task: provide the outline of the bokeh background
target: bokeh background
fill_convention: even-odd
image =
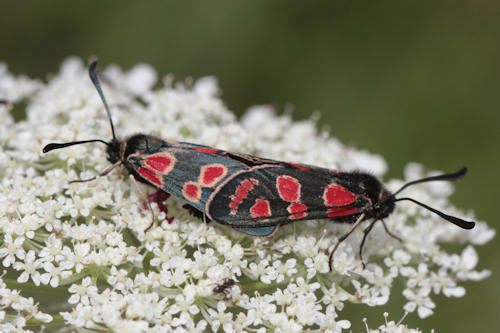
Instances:
[[[432,169],[454,171],[466,164],[470,169],[469,175],[459,183],[452,200],[458,207],[474,209],[479,219],[488,221],[494,229],[499,223],[498,201],[500,182],[500,2],[492,0],[396,1],[281,1],[247,0],[243,1],[166,1],[131,2],[98,1],[2,2],[0,13],[0,61],[6,62],[12,72],[38,78],[55,71],[68,55],[76,55],[86,60],[97,54],[102,65],[116,63],[127,69],[139,62],[150,63],[161,75],[172,73],[179,79],[212,75],[217,77],[223,90],[223,100],[239,116],[252,104],[272,104],[279,113],[291,107],[295,120],[307,118],[315,111],[321,111],[320,126],[329,126],[332,134],[346,143],[381,154],[390,166],[388,177],[401,177],[406,162],[417,161]],[[414,312],[404,322],[411,327],[418,327],[427,332],[433,327],[439,332],[492,332],[498,327],[500,306],[500,247],[497,239],[477,249],[480,255],[479,268],[490,268],[494,273],[487,281],[466,283],[467,295],[460,299],[433,297],[437,304],[436,315],[422,321]],[[367,317],[372,328],[383,322],[383,311],[388,311],[391,319],[399,320],[403,313],[404,297],[396,296],[386,307],[374,308],[350,306],[341,314],[352,322],[354,332],[364,331],[362,318]]]

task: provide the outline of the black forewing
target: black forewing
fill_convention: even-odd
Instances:
[[[283,163],[277,166],[259,166],[234,175],[216,189],[206,205],[209,216],[217,222],[234,226],[256,227],[269,225],[284,224],[299,220],[327,218],[327,210],[335,206],[325,206],[323,195],[326,187],[334,183],[348,189],[352,186],[345,174],[322,168],[295,166]],[[287,209],[292,202],[284,201],[279,194],[276,184],[278,176],[291,176],[300,182],[300,196],[297,202],[307,206],[307,215],[303,217],[293,218]],[[333,217],[334,220],[350,222],[358,216],[361,208],[367,204],[367,200],[356,194],[355,201],[346,206],[336,206],[345,208],[351,212],[343,217]],[[230,205],[243,181],[253,179],[258,182],[247,194],[245,198],[237,206],[236,213]],[[269,217],[254,218],[249,211],[258,199],[269,201],[271,213]]]

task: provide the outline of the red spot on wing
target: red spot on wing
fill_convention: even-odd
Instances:
[[[219,149],[207,148],[193,148],[194,152],[195,151],[211,154],[216,153],[220,151]]]
[[[238,187],[236,188],[235,195],[231,195],[230,197],[231,199],[231,203],[229,204],[230,212],[231,215],[236,215],[237,213],[238,207],[248,195],[248,192],[255,188],[253,186],[258,184],[258,180],[257,180],[253,178],[249,178],[242,181]]]
[[[348,206],[346,207],[341,207],[329,208],[327,211],[327,217],[334,217],[350,215],[358,213],[358,209],[355,207]]]
[[[254,218],[267,217],[271,216],[271,213],[270,204],[268,200],[256,199],[255,203],[250,209],[250,213],[253,219]]]
[[[233,198],[233,202],[239,205],[243,200],[245,198],[237,196]]]
[[[254,186],[252,182],[249,180],[247,179],[243,181],[242,180],[241,185],[242,187],[248,190],[252,190]]]
[[[248,191],[242,186],[238,186],[237,191],[236,189],[236,193],[237,197],[242,198],[246,198],[248,193]]]
[[[162,180],[153,170],[143,167],[139,167],[137,170],[138,173],[144,178],[155,185],[162,186]]]
[[[145,163],[148,165],[152,168],[162,173],[167,174],[173,169],[176,161],[175,157],[173,155],[166,153],[160,153],[158,154],[152,155],[145,159]]]
[[[323,198],[326,206],[345,206],[350,204],[354,202],[356,198],[355,194],[354,194],[343,187],[336,184],[331,184],[326,187],[323,196]]]
[[[201,197],[202,190],[199,184],[198,184],[194,182],[185,182],[183,186],[182,193],[185,198],[190,201],[196,203],[200,201]]]
[[[305,204],[299,203],[292,203],[287,207],[287,211],[291,214],[290,218],[293,219],[303,218],[307,216],[307,207]]]
[[[202,186],[207,187],[212,187],[223,178],[225,177],[228,171],[226,166],[219,164],[214,164],[206,165],[201,168],[199,179],[199,182]]]
[[[300,201],[300,190],[301,186],[298,180],[290,176],[278,176],[276,186],[279,194],[282,199],[289,202],[296,202]]]
[[[311,169],[301,165],[290,162],[289,161],[290,166],[291,166],[297,169],[303,170],[310,171]]]

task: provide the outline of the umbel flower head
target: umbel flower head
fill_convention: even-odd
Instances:
[[[403,293],[407,300],[402,308],[423,318],[436,312],[432,297],[439,294],[456,297],[465,295],[462,281],[483,279],[490,275],[488,270],[476,271],[478,256],[473,246],[485,244],[494,237],[494,231],[483,222],[478,222],[475,229],[468,231],[456,227],[412,203],[398,202],[395,212],[385,220],[388,228],[403,239],[401,243],[388,236],[382,228],[376,226],[368,236],[364,250],[365,268],[357,255],[363,231],[357,229],[335,252],[331,273],[328,267],[328,254],[337,238],[348,230],[349,225],[322,220],[299,222],[286,226],[271,238],[258,238],[239,233],[229,227],[201,221],[184,208],[182,200],[146,188],[159,222],[146,232],[152,218],[136,188],[123,172],[115,171],[92,182],[72,183],[67,181],[93,177],[109,166],[102,144],[80,145],[42,155],[41,148],[47,143],[109,138],[109,125],[100,99],[87,77],[86,68],[80,60],[72,58],[63,63],[58,74],[51,76],[47,83],[11,75],[5,65],[0,64],[0,205],[0,259],[5,272],[0,279],[0,332],[27,331],[34,326],[64,325],[77,329],[144,332],[267,331],[288,332],[303,331],[340,332],[348,330],[353,319],[344,318],[342,311],[346,302],[381,307],[389,301],[393,285],[397,280],[405,286]],[[174,84],[168,76],[158,84],[157,75],[149,65],[138,65],[126,73],[116,66],[109,66],[101,74],[118,135],[123,138],[138,132],[281,160],[293,161],[343,170],[363,170],[380,177],[388,169],[382,157],[346,147],[323,131],[318,133],[314,119],[294,123],[288,115],[278,116],[267,106],[251,107],[241,120],[236,119],[219,98],[215,78],[203,78],[196,81]],[[423,183],[406,189],[408,196],[465,219],[475,220],[473,213],[460,211],[447,201],[454,188],[448,182]],[[406,181],[433,174],[413,162],[405,169]],[[22,293],[40,289],[57,296],[56,300],[27,298]],[[387,321],[377,331],[414,332],[401,324]],[[464,244],[460,254],[446,252],[440,245],[450,242]],[[25,119],[15,122],[13,114],[21,109],[20,100],[25,106]],[[389,189],[399,189],[404,180],[392,180],[387,183]]]

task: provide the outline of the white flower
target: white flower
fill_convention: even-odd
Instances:
[[[307,258],[315,256],[318,254],[317,242],[317,238],[313,237],[309,237],[299,236],[296,243],[294,245],[294,250],[298,252],[302,256]]]
[[[379,290],[371,289],[369,284],[362,285],[359,281],[353,279],[352,283],[356,290],[356,296],[361,302],[366,304],[372,306],[382,305],[386,303],[388,299],[388,294],[381,294]]]
[[[191,274],[195,277],[200,278],[206,270],[213,266],[217,264],[217,258],[214,250],[210,248],[206,252],[202,254],[200,251],[196,251],[193,255],[195,260],[192,266]]]
[[[273,264],[276,274],[276,282],[279,283],[283,281],[285,277],[285,276],[289,277],[293,275],[297,272],[297,269],[295,268],[296,264],[296,259],[290,258],[292,259],[288,259],[285,263],[283,263],[279,260],[274,261]]]
[[[13,268],[19,271],[23,271],[19,277],[18,276],[17,282],[21,283],[25,283],[31,277],[33,282],[37,287],[40,283],[40,274],[38,271],[38,269],[42,268],[43,264],[40,260],[37,259],[33,250],[30,250],[26,255],[23,262],[14,262]]]
[[[128,273],[125,269],[121,269],[119,270],[114,266],[112,266],[110,270],[110,275],[107,280],[108,283],[118,290],[124,290],[132,288],[133,284],[133,280],[132,279],[128,277]]]
[[[247,325],[258,325],[269,319],[269,317],[273,315],[276,310],[276,306],[270,302],[270,297],[256,296],[258,297],[252,297],[249,301],[247,307],[248,311],[247,316]]]
[[[194,295],[190,297],[186,297],[183,295],[177,295],[175,298],[175,303],[170,307],[168,311],[172,314],[174,315],[180,313],[185,313],[188,315],[194,315],[198,314],[200,310],[199,309],[194,303],[195,299],[194,300]]]
[[[258,264],[253,262],[254,263],[250,263],[249,267],[251,276],[255,277],[256,278],[260,277],[261,281],[267,284],[271,283],[272,280],[276,279],[277,275],[277,274],[274,267],[269,265],[269,261],[266,259],[262,259]]]
[[[80,302],[84,305],[89,305],[89,300],[93,295],[97,293],[97,288],[98,287],[91,285],[91,281],[90,277],[85,277],[82,281],[80,285],[74,284],[69,287],[68,291],[73,294],[68,300],[68,304],[75,304]]]
[[[274,326],[276,327],[276,332],[302,332],[303,330],[303,326],[301,325],[295,320],[287,317],[286,313],[275,313],[270,319],[270,323]]]
[[[61,264],[60,266],[56,266],[50,262],[46,262],[43,266],[44,270],[48,273],[43,273],[40,277],[40,281],[44,284],[49,284],[54,288],[59,286],[60,282],[70,276],[72,272],[70,271],[68,266]]]
[[[420,288],[416,293],[410,289],[404,289],[403,294],[409,301],[404,307],[405,311],[412,312],[416,309],[420,318],[425,318],[433,314],[433,309],[435,308],[435,304],[432,301],[429,296],[431,290],[427,288]]]
[[[465,290],[463,287],[457,286],[455,281],[448,275],[447,268],[441,267],[437,274],[435,272],[431,272],[431,277],[430,277],[432,288],[435,294],[439,294],[442,290],[444,295],[448,297],[452,296],[457,297],[461,297],[465,295]]]
[[[298,322],[302,325],[312,325],[318,322],[322,315],[320,310],[322,310],[322,306],[316,303],[316,298],[313,293],[308,293],[308,294],[297,297],[296,301],[293,305],[299,309],[295,311]]]
[[[428,266],[424,263],[420,263],[416,271],[413,267],[405,267],[401,268],[401,275],[409,278],[406,285],[410,288],[415,288],[416,286],[423,287],[430,287],[431,283],[429,279],[428,272]]]
[[[329,257],[322,253],[317,254],[314,258],[307,258],[304,263],[307,268],[307,279],[311,279],[317,272],[321,273],[325,273],[329,272],[328,258]]]
[[[29,79],[25,75],[16,77],[8,72],[6,63],[0,63],[0,97],[12,103],[18,101],[22,99],[26,96],[30,96],[35,91],[40,88],[41,84],[39,81]]]
[[[332,262],[332,269],[337,273],[341,275],[349,275],[349,274],[355,267],[354,262],[354,258],[352,254],[344,252],[336,251],[333,257]]]
[[[42,284],[50,313],[39,312],[37,298],[24,298],[21,290],[9,289],[0,277],[0,331],[44,330],[32,319],[43,320],[46,330],[58,329],[49,322],[53,318],[63,318],[65,327],[74,331],[90,330],[151,332],[254,331],[296,332],[301,331],[342,332],[350,328],[350,322],[342,318],[345,302],[382,306],[388,301],[394,284],[405,284],[406,308],[424,317],[433,313],[435,305],[430,299],[430,291],[460,298],[466,293],[461,281],[485,279],[491,272],[478,269],[479,259],[472,245],[486,244],[496,232],[480,220],[472,231],[462,230],[409,202],[398,202],[394,211],[386,220],[387,226],[405,241],[400,245],[385,234],[382,228],[375,228],[364,247],[367,267],[363,270],[358,255],[363,226],[354,231],[336,250],[329,273],[328,256],[336,241],[351,226],[330,221],[311,220],[283,225],[273,237],[254,237],[191,215],[183,206],[186,202],[144,184],[139,186],[151,199],[156,221],[150,231],[151,214],[123,165],[91,182],[72,183],[68,181],[95,177],[109,166],[105,145],[98,142],[73,146],[43,154],[42,147],[51,142],[66,142],[100,138],[111,140],[110,125],[100,98],[88,77],[88,70],[81,60],[70,57],[46,83],[8,74],[6,65],[0,64],[0,98],[7,98],[10,105],[0,104],[0,257],[7,274],[30,290]],[[122,139],[137,133],[153,134],[163,138],[211,146],[236,152],[345,170],[363,169],[381,177],[388,167],[382,157],[344,145],[326,132],[317,130],[317,115],[299,122],[266,106],[251,107],[240,121],[229,111],[219,96],[220,90],[214,77],[175,83],[170,75],[163,80],[164,85],[156,89],[157,73],[148,65],[141,64],[126,72],[112,65],[100,71],[102,88],[110,106],[117,138]],[[415,198],[452,214],[475,220],[473,212],[464,213],[451,205],[448,198],[453,189],[451,184],[442,182],[417,185],[404,190],[406,196]],[[410,163],[405,172],[410,180],[427,176],[425,167]],[[227,277],[237,282],[228,295],[215,293],[214,288]],[[401,324],[387,321],[378,331],[414,332]],[[441,244],[447,242],[465,244],[462,254],[445,251]],[[17,122],[12,115],[22,98],[27,119]],[[57,293],[70,293],[67,301],[60,304],[57,296],[51,304],[51,288]],[[169,175],[166,179],[170,187],[181,186],[186,179],[176,179]],[[394,191],[404,183],[393,179],[386,186]],[[196,171],[186,164],[192,179],[197,179]],[[306,192],[300,200],[308,201]]]
[[[90,263],[90,259],[88,255],[90,251],[90,245],[87,243],[78,243],[74,245],[73,250],[66,246],[62,249],[61,253],[66,258],[61,262],[68,267],[75,267],[76,273],[80,273],[86,265]]]
[[[228,259],[231,263],[231,267],[233,267],[232,272],[236,274],[237,275],[241,275],[241,271],[240,268],[243,268],[247,266],[247,261],[242,259],[243,258],[244,250],[239,244],[237,244],[232,247],[230,251],[224,253],[227,261]]]
[[[402,250],[398,249],[393,252],[392,258],[390,257],[386,257],[384,258],[384,262],[390,269],[392,274],[396,276],[403,266],[407,265],[410,261],[411,257],[408,253]]]
[[[62,239],[58,238],[52,233],[48,238],[45,243],[45,247],[40,251],[39,256],[43,262],[50,262],[54,261],[58,262],[65,258],[62,254]]]
[[[321,327],[324,332],[333,333],[340,333],[344,330],[351,328],[351,323],[347,320],[335,320],[338,316],[333,306],[328,306],[325,314],[324,319],[321,323]]]
[[[325,293],[322,299],[323,303],[333,306],[333,308],[341,312],[344,306],[344,300],[345,302],[349,298],[348,294],[341,290],[338,290],[334,282],[331,287]]]
[[[389,296],[390,292],[390,287],[392,286],[392,282],[395,276],[395,275],[392,271],[385,275],[381,267],[375,266],[373,271],[367,270],[364,271],[364,275],[367,281],[373,285],[372,289],[372,293],[378,293],[383,296]]]
[[[458,278],[462,280],[481,280],[489,276],[492,273],[488,270],[484,270],[479,272],[473,270],[476,266],[478,262],[478,257],[477,253],[472,246],[467,246],[462,253],[459,264],[455,266],[454,265],[453,270],[457,272]]]
[[[52,316],[46,313],[39,311],[38,306],[30,296],[30,298],[26,298],[20,295],[20,291],[8,289],[2,279],[0,277],[0,304],[3,308],[8,307],[17,312],[23,315],[16,317],[9,316],[12,320],[13,324],[6,321],[5,311],[0,311],[0,330],[6,332],[11,331],[12,327],[17,326],[16,331],[23,331],[21,330],[26,324],[26,318],[32,317],[46,323],[52,322]]]
[[[475,228],[469,231],[471,232],[466,234],[467,240],[471,242],[474,245],[483,245],[485,244],[494,238],[496,234],[496,230],[494,229],[489,228],[486,223],[482,222],[477,222]]]
[[[386,311],[384,314],[385,324],[380,326],[377,330],[371,330],[372,332],[377,333],[379,332],[384,333],[419,333],[422,331],[414,329],[411,329],[404,325],[402,323],[408,313],[409,312],[405,312],[405,313],[401,319],[396,323],[395,321],[388,321],[387,319],[389,314]],[[365,323],[366,325],[366,320]]]
[[[217,304],[217,311],[212,309],[208,309],[209,318],[208,320],[211,326],[213,331],[218,331],[219,327],[222,326],[224,332],[233,332],[232,322],[231,324],[232,315],[229,311],[229,313],[226,312],[226,306],[224,302],[220,301]]]
[[[94,319],[96,318],[95,313],[96,309],[91,306],[85,306],[81,304],[77,304],[76,308],[71,312],[61,312],[61,314],[67,323],[78,327],[91,328],[95,327]]]
[[[16,262],[16,257],[22,260],[25,256],[25,252],[22,246],[24,242],[25,238],[21,236],[16,238],[15,237],[15,241],[10,234],[5,234],[2,248],[0,248],[0,258],[3,258],[2,263],[3,267],[8,267],[12,264]]]
[[[284,306],[292,303],[294,299],[294,295],[290,290],[286,289],[285,290],[277,289],[275,293],[273,295],[274,300],[278,306]]]
[[[184,325],[186,326],[188,332],[197,333],[197,332],[202,333],[206,332],[207,324],[208,323],[204,320],[201,320],[196,323],[190,318]]]

